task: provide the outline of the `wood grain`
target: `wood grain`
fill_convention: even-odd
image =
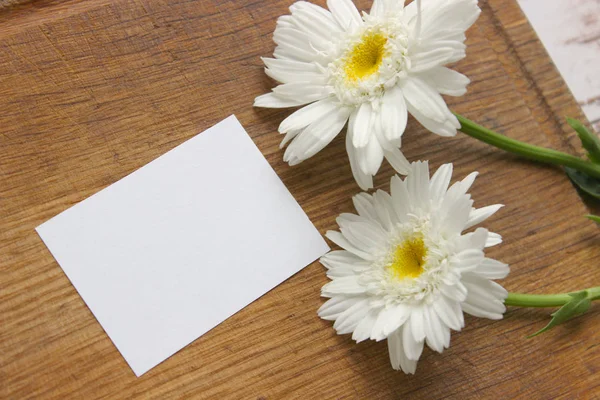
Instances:
[[[252,99],[274,85],[264,74],[259,56],[268,56],[274,48],[271,38],[276,19],[292,2],[159,0],[73,1],[58,3],[39,1],[0,14],[0,306],[0,397],[10,399],[49,398],[64,399],[127,398],[303,399],[468,398],[586,399],[599,398],[600,345],[600,314],[595,306],[588,314],[535,339],[524,338],[548,322],[549,310],[510,309],[502,322],[468,318],[464,331],[452,335],[452,347],[440,355],[426,349],[415,376],[406,376],[390,368],[385,342],[354,344],[347,336],[336,336],[330,323],[316,318],[320,287],[327,281],[321,265],[314,263],[140,378],[136,378],[34,231],[34,227],[128,174],[234,112],[321,233],[335,228],[335,216],[351,210],[350,196],[356,192],[341,137],[312,159],[292,168],[283,163],[276,127],[289,111],[252,109]],[[501,202],[507,206],[488,223],[489,228],[504,235],[505,244],[491,249],[490,255],[511,264],[512,273],[503,283],[509,290],[538,293],[570,290],[600,284],[598,227],[582,217],[588,211],[561,171],[518,159],[462,135],[446,140],[427,133],[410,119],[403,150],[411,160],[429,159],[434,167],[452,160],[459,178],[476,169],[481,172],[472,192],[478,206]],[[561,116],[583,116],[514,0],[482,1],[483,14],[468,34],[468,56],[455,67],[473,80],[466,96],[448,100],[454,110],[512,137],[573,152],[580,151]],[[378,187],[387,189],[392,170],[386,166],[375,180]],[[370,2],[358,2],[364,10]]]

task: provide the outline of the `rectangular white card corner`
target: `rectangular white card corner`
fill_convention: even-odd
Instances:
[[[137,376],[141,375],[178,351],[327,252],[328,246],[235,117],[232,115],[122,179],[39,226],[36,230],[79,293]]]

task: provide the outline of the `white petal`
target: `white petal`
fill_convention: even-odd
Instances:
[[[440,202],[443,198],[448,188],[451,178],[453,169],[453,165],[450,163],[440,166],[437,170],[432,177],[430,181],[430,195],[431,199],[434,204]]]
[[[387,193],[381,190],[377,190],[377,192],[373,194],[373,198],[375,211],[377,215],[377,219],[381,224],[386,231],[391,231],[392,229],[398,221],[391,196]]]
[[[467,295],[467,290],[465,286],[460,282],[455,283],[457,284],[451,285],[444,285],[440,287],[441,292],[451,301],[462,303],[466,299]]]
[[[499,261],[489,258],[485,258],[478,267],[475,272],[480,276],[489,279],[502,279],[506,277],[510,271],[510,269],[508,265]]]
[[[501,319],[503,314],[506,310],[504,303],[507,293],[501,286],[494,282],[478,276],[470,274],[466,274],[463,278],[463,282],[468,291],[467,297],[465,301],[462,305],[463,310],[472,315],[492,319]]]
[[[356,149],[359,156],[359,165],[364,173],[374,176],[378,171],[381,165],[384,156],[384,152],[380,144],[375,135],[372,134],[366,147]]]
[[[452,268],[452,269],[448,271],[445,275],[441,277],[441,282],[445,285],[450,287],[455,286],[460,284],[461,286],[460,280],[462,276],[462,272],[458,269]],[[447,265],[451,264],[446,260],[442,260],[442,264]],[[466,287],[465,290],[464,296],[466,297]]]
[[[372,108],[370,102],[365,102],[359,107],[354,120],[353,129],[353,136],[352,143],[355,148],[365,147],[369,142],[371,135],[370,129],[371,127],[371,122]]]
[[[360,193],[352,197],[354,206],[360,216],[368,219],[375,220],[377,219],[377,214],[374,208],[372,196],[366,193]]]
[[[401,146],[401,138],[393,139],[391,140],[385,137],[384,130],[384,125],[389,125],[390,121],[386,120],[382,117],[382,113],[380,108],[379,112],[373,114],[371,127],[372,133],[371,135],[376,137],[377,140],[381,146],[385,150],[395,150]]]
[[[354,123],[353,121],[356,117],[356,110],[350,116],[346,138],[346,149],[350,163],[351,169],[354,177],[357,183],[362,190],[367,190],[373,187],[373,183],[372,176],[363,172],[360,168],[356,152],[356,150],[353,145],[353,129]]]
[[[466,40],[466,36],[463,29],[455,28],[449,28],[441,27],[441,28],[428,34],[429,33],[421,34],[421,39],[427,42],[447,41],[450,40],[457,41],[462,43]]]
[[[444,207],[447,213],[443,228],[444,232],[449,234],[462,232],[468,220],[472,208],[473,200],[465,196],[463,196],[456,201],[455,200],[453,207],[449,208]]]
[[[444,348],[448,348],[450,345],[451,334],[451,330],[446,326],[443,324],[441,320],[438,320],[443,327],[441,331],[441,333],[443,336],[443,344]]]
[[[471,173],[465,177],[459,184],[460,189],[461,187],[461,193],[466,193],[470,188],[478,175],[477,171]]]
[[[314,63],[309,63],[298,61],[286,59],[277,59],[273,58],[261,57],[261,59],[267,67],[267,68],[275,70],[286,71],[297,73],[313,74],[320,73],[320,71]]]
[[[397,304],[399,305],[392,306],[391,309],[392,310],[388,316],[383,328],[383,335],[387,337],[393,332],[400,328],[408,319],[410,316],[410,307],[403,304]]]
[[[445,137],[451,137],[456,135],[458,127],[460,129],[460,124],[454,115],[449,114],[448,119],[441,123],[434,120],[426,116],[418,109],[409,104],[407,104],[408,111],[420,124],[428,130],[438,135]]]
[[[417,13],[417,1],[412,1],[412,2],[404,7],[404,11],[402,16],[402,20],[408,25],[409,24],[414,25]]]
[[[462,251],[458,254],[454,255],[451,260],[452,266],[459,269],[460,271],[465,272],[473,270],[477,268],[484,259],[484,255],[483,251],[476,249],[470,249]]]
[[[332,250],[318,260],[328,269],[346,266],[347,265],[356,265],[361,266],[368,265],[365,260],[361,258],[356,256],[348,251],[344,250]]]
[[[445,346],[445,338],[444,329],[448,331],[448,327],[443,326],[439,318],[435,312],[432,307],[424,307],[424,314],[426,337],[426,341],[428,345],[431,349],[440,353],[444,350]]]
[[[302,82],[306,84],[315,85],[326,85],[326,77],[321,73],[306,73],[302,72],[286,71],[279,69],[273,69],[265,68],[265,72],[268,76],[277,81],[283,83],[295,83]]]
[[[397,172],[403,175],[407,175],[410,170],[410,164],[403,154],[398,148],[393,150],[385,150],[384,155],[387,160],[394,169]]]
[[[300,164],[303,160],[301,160],[292,156],[290,156],[287,160],[288,163],[290,167],[293,166]],[[284,155],[285,157],[285,152]],[[286,161],[285,159],[284,161]]]
[[[399,139],[404,132],[407,124],[407,119],[408,113],[404,97],[399,86],[394,86],[394,87],[386,91],[383,97],[382,102],[380,116],[382,123],[384,135],[390,141]]]
[[[292,21],[293,19],[294,18],[290,15],[282,15],[277,19],[276,24],[278,26],[293,27],[295,26]]]
[[[494,281],[479,276],[475,273],[468,273],[463,276],[463,282],[469,291],[469,295],[472,293],[494,300],[498,303],[503,303],[509,293],[501,285]]]
[[[461,306],[464,312],[470,315],[480,318],[484,318],[494,320],[499,320],[503,318],[503,313],[495,312],[497,311],[492,311],[487,308],[483,305],[479,304],[473,304],[465,302]]]
[[[461,55],[460,60],[465,54],[466,45],[462,41],[458,40],[450,39],[441,39],[436,36],[429,39],[425,39],[421,38],[419,42],[415,47],[412,52],[416,57],[422,53],[428,53],[433,50],[444,49],[451,49],[454,53],[450,58],[450,60],[454,60],[459,52]],[[441,68],[439,67],[435,67],[426,69],[429,71],[435,68]],[[414,69],[411,69],[411,72],[414,72]],[[421,71],[422,73],[427,71]],[[451,61],[445,61],[448,62],[453,62]]]
[[[305,160],[311,157],[321,150],[333,140],[340,132],[346,123],[351,110],[347,108],[340,108],[335,111],[325,115],[312,123],[302,131],[287,149],[284,155],[284,161],[288,161],[292,156],[300,161]]]
[[[357,222],[341,228],[342,233],[350,243],[360,250],[368,253],[372,253],[385,247],[387,240],[386,234],[382,228],[372,223]]]
[[[438,123],[444,123],[450,113],[444,101],[438,92],[423,80],[417,77],[409,77],[401,82],[401,85],[403,93],[408,105],[417,110],[426,117]]]
[[[333,36],[336,32],[341,32],[341,28],[335,21],[330,12],[316,5],[303,1],[299,1],[290,5],[290,10],[292,13],[292,22],[301,30],[312,36],[318,37],[322,40],[331,40]]]
[[[323,64],[325,63],[323,55],[319,53],[312,51],[308,51],[290,44],[282,45],[277,45],[273,53],[274,57],[280,59],[286,59],[303,62],[310,63],[318,63]]]
[[[345,266],[341,266],[336,268],[330,269],[328,269],[326,273],[327,277],[333,280],[333,279],[343,277],[356,275],[357,273],[355,269],[357,269],[351,265],[347,265]]]
[[[438,298],[433,302],[432,306],[439,318],[443,321],[445,325],[454,330],[458,331],[462,328],[464,321],[462,317],[462,310],[459,302],[450,301],[446,296],[438,296]]]
[[[311,16],[321,18],[325,20],[324,23],[326,24],[335,23],[332,14],[328,10],[324,8],[309,2],[302,0],[296,2],[292,4],[289,8],[292,14],[299,12],[305,12],[311,15]],[[339,26],[333,26],[334,29],[339,30]]]
[[[369,338],[374,325],[375,324],[380,313],[378,309],[371,309],[357,326],[353,332],[352,339],[358,343],[363,341]]]
[[[438,91],[439,93],[452,96],[461,96],[467,92],[466,87],[471,81],[464,75],[445,67],[437,67],[420,74],[418,75]]]
[[[423,11],[422,32],[423,36],[427,36],[431,37],[431,34],[441,29],[458,29],[465,31],[474,23],[481,11],[477,5],[477,1],[469,0],[456,0],[452,1],[440,0],[433,0],[425,3]]]
[[[487,229],[480,227],[475,230],[475,231],[471,233],[470,237],[471,241],[471,247],[483,250],[485,247],[489,233]]]
[[[459,253],[465,250],[474,249],[480,250],[484,249],[487,238],[488,232],[485,228],[477,228],[475,232],[469,232],[458,237],[455,243],[455,253]]]
[[[498,234],[493,232],[490,232],[489,231],[488,236],[486,243],[486,247],[492,247],[502,243],[502,239],[501,235]]]
[[[379,239],[382,239],[385,233],[382,229],[381,225],[377,221],[377,216],[374,218],[366,218],[360,215],[351,214],[347,213],[343,213],[335,220],[341,228],[345,229],[349,228],[354,225],[361,228],[365,223],[368,227],[369,231],[376,230],[374,234],[378,235]]]
[[[474,179],[477,173],[470,174],[462,181],[457,182],[450,187],[447,191],[443,199],[442,203],[440,207],[440,212],[444,215],[453,212],[459,202],[463,202],[471,197],[469,195],[465,196],[468,189],[468,185],[466,183],[467,179]],[[470,209],[468,210],[469,214],[470,214]],[[468,215],[467,218],[468,221]]]
[[[302,129],[297,129],[299,130],[291,130],[286,133],[284,137],[284,138],[280,144],[279,148],[281,149],[290,141],[295,138],[298,134],[302,132]]]
[[[455,49],[451,47],[443,47],[439,46],[435,47],[432,46],[428,48],[421,48],[413,52],[410,57],[411,61],[410,72],[414,74],[432,69],[449,63],[455,56]]]
[[[330,38],[324,39],[317,36],[311,35],[299,29],[293,22],[293,17],[289,24],[283,26],[278,24],[274,32],[273,37],[274,42],[280,45],[287,43],[303,49],[315,55],[323,55],[323,52],[328,50],[331,45]]]
[[[369,14],[372,16],[382,17],[389,13],[398,13],[403,10],[404,4],[404,0],[374,0]]]
[[[412,311],[409,320],[407,321],[414,339],[417,341],[422,341],[426,338],[425,329],[424,312],[423,307],[415,307]]]
[[[488,290],[498,299],[502,300],[503,303],[508,296],[508,291],[502,286],[498,283],[494,281],[487,281],[489,282],[489,286]],[[480,277],[475,277],[478,278]]]
[[[272,91],[279,96],[289,99],[302,101],[306,103],[312,102],[323,99],[329,96],[329,92],[326,86],[319,84],[308,84],[304,82],[294,82],[290,83],[286,83],[273,88]]]
[[[464,229],[469,229],[469,228],[482,222],[491,216],[504,206],[500,204],[493,205],[484,207],[477,209],[472,209],[467,223]]]
[[[338,334],[344,334],[353,332],[356,328],[357,324],[358,325],[371,309],[368,303],[369,303],[368,299],[363,299],[353,305],[345,311],[341,313],[335,322],[333,326]]]
[[[359,249],[348,241],[340,232],[334,231],[326,231],[326,237],[337,245],[346,250],[366,260],[373,260],[373,256],[370,254]]]
[[[369,14],[369,15],[373,16],[377,16],[379,17],[384,15],[385,13],[385,8],[384,1],[380,0],[374,0],[371,7]]]
[[[418,161],[411,164],[411,170],[406,179],[408,193],[410,197],[410,201],[414,208],[420,208],[427,210],[430,199],[429,194],[429,172],[428,161]]]
[[[324,99],[308,105],[294,112],[282,121],[278,129],[280,133],[285,133],[294,130],[302,129],[326,115],[333,112],[339,108],[331,99]]]
[[[365,287],[361,285],[358,281],[358,276],[354,275],[355,276],[349,276],[336,278],[326,284],[322,288],[322,293],[329,297],[333,297],[332,295],[340,294],[345,295],[360,294],[365,292]]]
[[[345,250],[336,250],[338,251],[333,251],[320,258],[320,263],[327,268],[327,276],[332,279],[340,277],[356,275],[358,270],[359,271],[370,265],[365,261]]]
[[[319,317],[326,320],[336,320],[339,316],[342,313],[352,306],[360,301],[364,301],[365,297],[353,296],[335,296],[327,301],[319,308],[318,313]]]
[[[394,370],[402,369],[403,372],[407,374],[414,374],[416,370],[417,360],[410,360],[405,353],[402,337],[402,329],[398,329],[398,330],[388,337],[388,348],[390,360],[392,366]]]
[[[370,338],[371,340],[380,341],[388,337],[384,333],[384,329],[388,321],[392,315],[395,309],[389,307],[385,307],[379,310],[373,323],[366,337],[363,337],[363,340]]]
[[[306,102],[302,99],[294,99],[284,98],[279,96],[274,93],[268,93],[259,96],[255,98],[254,103],[254,107],[273,108],[287,108],[294,107],[306,104]]]
[[[328,269],[328,275],[330,278],[355,274],[355,271],[359,271],[369,266],[370,263],[345,250],[336,250],[328,253],[320,258],[320,263]]]
[[[424,339],[420,340],[416,340],[412,332],[407,325],[404,325],[402,329],[402,339],[404,350],[408,359],[416,361],[420,358],[424,345]]]
[[[391,180],[391,184],[390,184],[393,203],[396,213],[401,222],[407,221],[407,214],[412,211],[409,194],[407,189],[406,182],[401,180],[398,176],[394,176]]]
[[[295,51],[300,50],[310,61],[315,60],[318,55],[318,53],[314,46],[311,45],[311,37],[307,34],[293,27],[287,27],[278,26],[275,30],[273,36],[273,41],[283,49],[290,51]],[[318,44],[323,42],[315,37],[313,40]]]
[[[354,4],[351,0],[327,0],[327,6],[331,12],[334,18],[343,30],[348,30],[354,28],[358,26],[362,25],[362,19],[357,9]]]

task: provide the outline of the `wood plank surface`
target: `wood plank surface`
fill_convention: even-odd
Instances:
[[[265,76],[259,56],[270,56],[274,47],[271,38],[277,16],[285,13],[292,1],[87,0],[58,2],[40,0],[0,11],[0,399],[184,398],[219,399],[447,399],[600,399],[600,312],[596,305],[588,314],[532,340],[524,337],[547,324],[550,310],[509,309],[501,322],[467,317],[465,330],[452,336],[452,346],[441,355],[425,349],[415,377],[391,370],[385,342],[354,344],[348,336],[337,336],[330,323],[317,318],[320,288],[327,281],[322,265],[314,263],[140,378],[136,378],[34,231],[36,226],[114,182],[234,112],[320,232],[336,228],[335,216],[352,210],[350,196],[356,192],[341,136],[314,158],[292,168],[283,163],[276,127],[290,111],[253,109],[252,99],[275,85]],[[429,159],[433,167],[452,161],[458,179],[475,169],[481,173],[472,190],[477,206],[503,202],[506,206],[486,226],[504,236],[505,244],[490,249],[489,255],[510,264],[513,272],[502,283],[508,290],[536,293],[567,291],[600,284],[600,237],[596,226],[582,217],[588,210],[561,171],[518,159],[462,135],[447,140],[426,132],[411,118],[402,148],[410,160]],[[481,1],[482,16],[468,33],[467,57],[455,67],[473,80],[465,97],[448,99],[453,110],[515,138],[575,153],[582,151],[563,121],[563,114],[582,119],[582,114],[514,0]],[[387,165],[376,178],[376,186],[387,190],[392,171]],[[358,1],[359,8],[368,9],[369,1]]]

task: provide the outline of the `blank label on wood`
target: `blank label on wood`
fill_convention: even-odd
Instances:
[[[329,247],[233,115],[108,187],[39,226],[37,231],[72,283],[137,376],[146,372],[328,251]]]

